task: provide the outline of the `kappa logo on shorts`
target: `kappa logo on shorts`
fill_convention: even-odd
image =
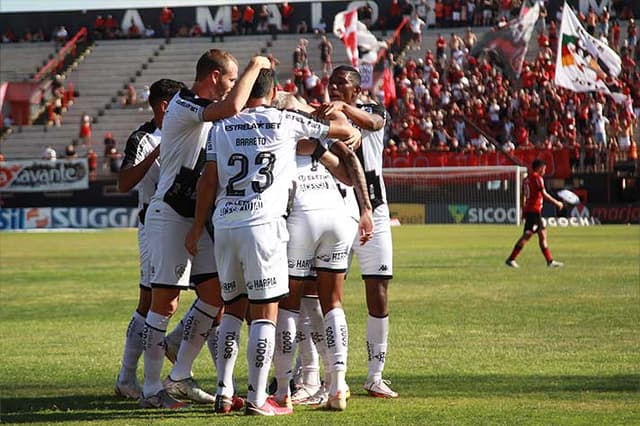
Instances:
[[[186,265],[184,264],[180,264],[176,266],[175,270],[176,278],[178,279],[182,278],[186,268]]]
[[[387,272],[388,270],[388,266],[384,264],[382,264],[379,268],[378,272]]]

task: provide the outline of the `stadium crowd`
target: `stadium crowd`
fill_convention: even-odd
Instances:
[[[537,36],[530,41],[530,51],[537,47],[538,53],[533,60],[525,61],[519,80],[511,81],[486,57],[476,58],[468,54],[478,38],[469,27],[462,37],[453,33],[448,39],[440,34],[433,49],[428,49],[423,57],[413,57],[412,49],[420,50],[421,46],[410,46],[396,58],[388,54],[386,66],[393,68],[395,100],[386,103],[392,118],[388,123],[385,144],[385,167],[427,166],[429,162],[425,154],[432,152],[453,152],[467,154],[463,165],[483,164],[482,155],[496,151],[496,146],[467,121],[474,123],[498,144],[498,150],[564,150],[568,152],[571,171],[591,172],[611,169],[616,160],[637,160],[637,149],[634,133],[640,112],[640,45],[637,41],[637,28],[633,18],[627,20],[627,35],[621,40],[619,23],[615,20],[611,26],[606,8],[600,16],[591,9],[587,15],[581,17],[588,31],[604,40],[622,56],[622,72],[617,82],[611,81],[612,91],[628,95],[626,102],[618,103],[603,93],[576,93],[554,85],[555,53],[560,14],[545,23],[544,12],[537,28]],[[297,65],[295,58],[293,77],[284,84],[284,90],[295,92],[310,102],[321,102],[327,79],[319,77],[305,65]],[[383,103],[390,90],[381,85],[369,95]],[[491,14],[491,20],[499,26],[505,24],[506,10],[496,21]],[[445,16],[437,25],[456,24]],[[306,49],[302,43],[297,49]]]
[[[391,115],[385,138],[385,166],[426,166],[425,154],[449,152],[468,154],[464,165],[483,164],[482,155],[496,151],[496,147],[467,122],[473,122],[499,143],[499,149],[504,151],[542,149],[569,152],[571,171],[598,171],[611,169],[616,160],[633,160],[637,158],[636,136],[640,109],[640,45],[637,41],[637,26],[628,10],[619,7],[614,19],[606,8],[598,15],[593,9],[581,16],[585,29],[604,40],[622,56],[622,72],[618,82],[611,82],[615,90],[630,96],[626,103],[617,103],[602,93],[575,93],[554,85],[555,53],[561,12],[551,18],[544,9],[528,48],[539,53],[524,64],[522,73],[517,81],[510,80],[486,57],[475,58],[468,53],[478,39],[471,25],[493,25],[500,27],[517,14],[521,6],[520,0],[435,1],[433,8],[428,0],[394,1],[375,23],[371,19],[371,7],[367,3],[359,9],[359,19],[373,29],[392,29],[405,17],[429,22],[428,15],[435,14],[435,26],[443,29],[434,46],[418,57],[413,50],[425,51],[419,39],[397,56],[387,55],[385,65],[393,69],[395,99],[384,103]],[[325,39],[316,46],[303,38],[294,52],[292,78],[280,82],[280,89],[295,93],[311,103],[320,103],[325,99],[331,60]],[[232,34],[276,32],[267,7],[255,11],[248,5],[232,9]],[[134,32],[140,36],[208,36],[195,23],[193,28],[173,28],[173,11],[165,7],[159,16],[160,29]],[[105,19],[97,16],[92,33],[99,38],[129,37],[117,29],[117,22],[110,15]],[[58,124],[69,100],[62,87],[47,111],[49,123]],[[293,6],[285,2],[278,6],[283,17],[281,31],[300,32],[300,22],[292,22]],[[382,102],[390,88],[379,84],[367,95]],[[307,57],[313,54],[323,56],[323,69],[311,70]],[[448,37],[445,28],[469,25],[462,37],[452,32]],[[284,58],[272,58],[272,63],[287,64]],[[325,26],[304,31],[324,32]],[[17,40],[10,33],[3,41]]]

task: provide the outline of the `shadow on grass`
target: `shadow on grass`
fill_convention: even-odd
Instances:
[[[392,375],[393,385],[405,396],[423,397],[442,396],[498,396],[521,395],[541,393],[573,393],[577,392],[610,393],[640,392],[640,375],[631,374],[627,375],[597,376],[565,375],[449,375]]]
[[[164,410],[144,409],[140,408],[137,401],[125,400],[109,395],[76,395],[60,397],[23,398],[2,398],[2,423],[24,423],[41,422],[45,423],[120,420],[125,421],[149,419],[151,421],[160,417],[166,419],[193,419],[209,417],[213,414],[213,406],[196,405],[184,410]]]
[[[640,375],[589,376],[493,375],[392,375],[393,387],[405,398],[460,397],[483,398],[521,396],[531,394],[571,394],[589,392],[594,398],[605,397],[607,393],[640,393]],[[150,410],[140,409],[137,402],[122,400],[109,395],[81,395],[75,396],[28,398],[3,398],[1,418],[3,423],[23,423],[40,422],[44,423],[121,420],[126,421],[143,420],[147,419],[151,422],[160,418],[180,420],[186,419],[211,418],[213,411],[211,406],[195,406],[186,410]],[[365,392],[355,385],[365,378],[353,377],[349,379],[355,396]],[[571,399],[576,396],[565,395]]]

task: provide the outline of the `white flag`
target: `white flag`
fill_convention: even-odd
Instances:
[[[615,79],[621,71],[621,58],[607,44],[593,37],[586,32],[569,6],[565,3],[563,10],[556,61],[555,84],[569,89],[576,92],[600,91],[608,94],[612,94],[606,83],[606,79]]]

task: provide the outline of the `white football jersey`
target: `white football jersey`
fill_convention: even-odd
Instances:
[[[218,229],[257,225],[270,222],[285,215],[289,198],[290,188],[296,172],[296,144],[299,139],[312,137],[321,140],[326,137],[329,129],[328,123],[314,118],[303,112],[288,110],[282,110],[267,106],[246,109],[236,116],[216,122],[210,132],[207,142],[207,161],[217,161],[218,177],[218,186],[215,211],[213,215],[214,226]]]
[[[360,128],[354,124],[361,132],[362,136],[362,141],[361,146],[355,151],[361,163],[364,170],[370,200],[374,210],[379,206],[386,203],[386,190],[382,174],[382,163],[384,144],[384,132],[385,126],[376,131],[369,131]],[[366,104],[357,106],[368,113],[381,115],[386,120],[387,115],[384,107],[376,104]]]
[[[161,136],[161,131],[152,120],[145,123],[130,135],[125,146],[124,157],[122,167],[136,166],[148,156],[157,146],[160,142]],[[156,159],[143,178],[138,183],[135,187],[138,192],[138,207],[141,208],[146,204],[148,205],[155,191],[158,182],[160,167],[158,159]]]
[[[158,187],[153,198],[163,200],[182,216],[193,217],[195,209],[195,190],[197,181],[204,163],[204,149],[207,135],[213,123],[203,121],[203,113],[205,109],[212,101],[198,97],[191,91],[187,89],[181,89],[171,100],[166,110],[163,122],[160,155],[160,173]]]
[[[294,197],[292,207],[292,211],[308,211],[326,209],[344,209],[345,205],[344,200],[338,188],[334,177],[326,168],[310,155],[296,155],[297,174],[294,183]]]

